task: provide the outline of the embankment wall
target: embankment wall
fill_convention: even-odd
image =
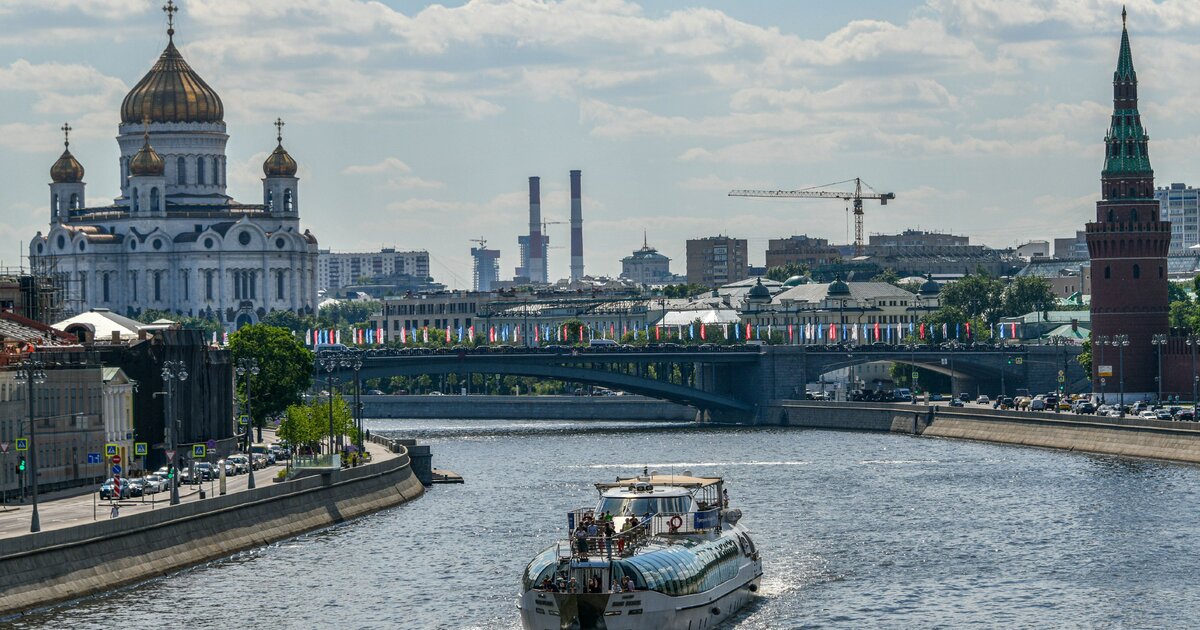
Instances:
[[[412,471],[406,451],[398,456],[368,465],[276,483],[269,483],[256,489],[107,520],[0,540],[0,615],[9,615],[134,583],[371,513],[409,501],[423,494],[423,487]]]
[[[828,429],[902,432],[925,436],[964,439],[1115,455],[1200,463],[1200,424],[1123,418],[1102,418],[1084,415],[1005,411],[982,408],[956,408],[924,405],[861,403],[834,403],[810,401],[777,401],[770,405],[766,418],[771,424]]]
[[[640,396],[499,396],[481,395],[459,396],[363,395],[364,416],[370,418],[441,419],[506,419],[593,420],[642,420],[691,421],[696,419],[696,409],[687,406]]]

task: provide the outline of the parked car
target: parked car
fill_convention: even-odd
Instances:
[[[234,474],[239,474],[248,473],[250,469],[250,460],[243,455],[232,455],[226,459],[226,461],[233,464],[235,468]]]
[[[151,474],[143,478],[145,483],[144,488],[144,492],[147,494],[155,494],[168,489],[168,485],[166,477],[155,474]]]
[[[1029,402],[1029,409],[1032,411],[1042,411],[1046,409],[1046,400],[1040,396],[1035,398]]]
[[[1076,404],[1074,411],[1077,414],[1091,414],[1096,413],[1097,409],[1091,402],[1085,401],[1081,401]]]
[[[960,399],[955,398],[950,400],[949,406],[954,407],[964,407],[965,403]]]
[[[1166,409],[1160,409],[1155,411],[1157,419],[1162,420],[1174,420],[1174,418],[1170,411]]]
[[[207,480],[216,479],[218,476],[218,471],[213,464],[206,462],[200,462],[195,465],[196,471],[201,480]]]
[[[966,392],[962,392],[958,395],[958,399],[963,402],[970,402],[971,398],[970,394]]]
[[[1153,411],[1149,410],[1144,410],[1136,414],[1138,417],[1143,419],[1156,420],[1158,419],[1157,413]]]
[[[1194,412],[1192,408],[1182,408],[1176,415],[1176,420],[1185,421],[1195,421],[1195,416]]]
[[[122,480],[122,488],[121,492],[122,498],[135,497],[142,497],[145,493],[145,482],[141,478]]]

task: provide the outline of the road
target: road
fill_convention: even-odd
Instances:
[[[62,528],[110,518],[112,502],[99,499],[98,486],[90,492],[77,489],[41,496],[39,502],[39,518],[42,531]],[[27,497],[25,504],[9,504],[0,509],[0,538],[17,536],[29,533],[31,513],[31,506]],[[169,506],[170,494],[168,490],[159,493],[118,501],[120,518],[126,516]],[[200,487],[204,488],[207,497],[220,496],[219,480],[211,480],[200,485],[180,485],[180,503],[200,501]],[[271,465],[253,472],[257,487],[263,487],[272,483],[272,478],[285,467],[282,463],[278,465]],[[245,491],[248,483],[249,474],[226,476],[226,493]],[[368,449],[374,461],[392,456],[383,446],[368,444]]]

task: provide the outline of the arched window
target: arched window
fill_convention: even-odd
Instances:
[[[1104,270],[1104,278],[1106,279],[1110,279],[1111,277],[1111,268],[1107,265]]]
[[[1157,215],[1157,210],[1153,209],[1151,209],[1151,221],[1153,222],[1158,220]]]
[[[1159,266],[1158,271],[1158,276],[1161,280],[1164,276],[1164,268],[1161,266]]]
[[[285,189],[284,193],[283,210],[286,212],[293,212],[293,197],[291,189]]]
[[[70,197],[69,204],[69,209],[77,209],[81,207],[80,201],[79,197],[77,193],[72,193]]]
[[[161,272],[156,270],[153,274],[153,292],[155,301],[161,301]]]
[[[220,165],[218,158],[214,157],[213,160],[213,168],[212,172],[211,181],[212,185],[218,185],[219,181]]]
[[[149,209],[153,212],[161,211],[160,204],[160,198],[159,189],[156,187],[151,189],[150,200],[151,208]]]
[[[1134,263],[1132,270],[1132,275],[1134,279],[1140,278],[1140,265]]]
[[[1134,198],[1137,196],[1135,187],[1130,187],[1128,190],[1128,197],[1130,198]]]
[[[52,194],[52,209],[56,211],[60,210],[60,202],[58,194]]]
[[[186,185],[186,161],[184,157],[178,157],[176,163],[176,169],[177,185]]]
[[[1131,214],[1130,214],[1132,223],[1133,222],[1137,222],[1138,220],[1138,212],[1137,208],[1131,208]]]
[[[110,277],[108,273],[104,273],[102,276],[102,297],[104,302],[110,302]]]
[[[1115,222],[1115,213],[1114,211],[1111,207],[1108,211],[1107,221],[1111,222]]]
[[[276,300],[284,300],[285,272],[281,270],[277,271],[276,286]]]
[[[268,190],[265,197],[264,203],[268,212],[273,211],[273,195],[272,191]]]
[[[202,185],[205,183],[206,176],[205,165],[205,160],[203,157],[199,157],[196,162],[197,168],[197,184]]]
[[[131,198],[132,202],[132,212],[136,214],[139,212],[139,199],[138,201],[139,192],[137,188],[135,187],[132,192]]]

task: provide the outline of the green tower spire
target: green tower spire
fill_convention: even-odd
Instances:
[[[1110,126],[1105,139],[1106,153],[1104,176],[1126,178],[1132,175],[1152,177],[1153,173],[1148,156],[1148,136],[1144,130],[1138,109],[1137,84],[1127,27],[1127,14],[1123,6],[1122,15],[1122,35],[1118,60],[1113,82],[1114,92],[1114,108]],[[1139,191],[1138,196],[1145,195],[1144,191]]]
[[[1114,81],[1132,81],[1136,82],[1136,75],[1135,73],[1127,28],[1127,14],[1123,5],[1122,14],[1122,37],[1117,68],[1114,77]]]

